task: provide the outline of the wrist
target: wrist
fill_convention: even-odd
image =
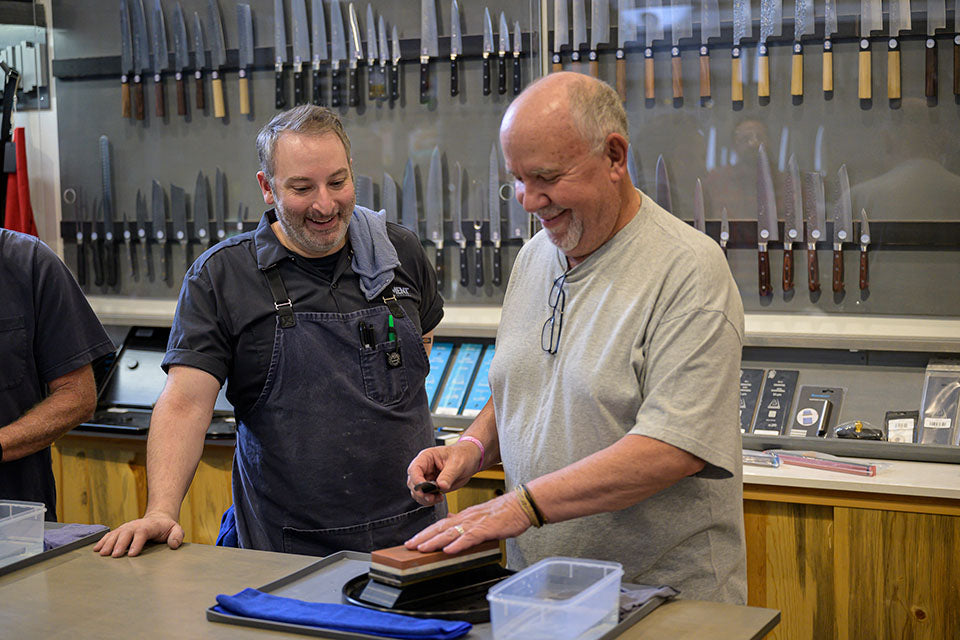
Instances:
[[[527,517],[531,526],[538,528],[547,523],[528,490],[524,484],[520,484],[516,486],[514,491],[520,506]]]
[[[471,436],[461,436],[456,443],[464,442],[469,443],[479,449],[480,457],[479,462],[477,467],[477,471],[482,470],[484,466],[485,448],[482,442],[478,439]]]

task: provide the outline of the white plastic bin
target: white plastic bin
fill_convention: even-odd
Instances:
[[[555,640],[598,638],[618,624],[619,591],[623,570],[620,563],[574,558],[554,557],[545,559],[521,571],[491,588],[487,596],[490,605],[494,639]]]
[[[7,565],[43,551],[44,514],[47,508],[41,503],[5,500],[0,502],[0,566]]]

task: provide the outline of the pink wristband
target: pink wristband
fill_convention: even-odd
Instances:
[[[480,462],[477,471],[483,470],[483,464],[485,456],[485,449],[482,443],[477,439],[471,436],[463,436],[458,439],[458,442],[466,441],[475,444],[479,448],[481,455]]]

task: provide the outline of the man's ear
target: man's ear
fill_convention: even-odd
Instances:
[[[610,133],[604,142],[604,154],[610,163],[611,176],[619,180],[627,173],[627,166],[629,145],[626,139],[621,135],[617,133]]]
[[[272,186],[263,171],[259,171],[257,174],[257,178],[263,195],[264,202],[269,205],[274,205],[275,203],[274,195]]]

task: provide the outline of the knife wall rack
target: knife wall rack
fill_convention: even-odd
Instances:
[[[880,248],[889,249],[960,250],[960,222],[950,221],[884,221],[870,220],[870,251]],[[727,247],[734,249],[746,249],[757,250],[757,220],[729,220],[730,236]],[[716,240],[720,237],[720,221],[706,221],[706,234]],[[816,243],[818,250],[827,250],[833,248],[832,239]],[[827,220],[825,238],[833,238],[833,222]],[[853,238],[859,238],[861,222],[854,220]],[[771,248],[781,248],[785,242],[770,242]],[[785,237],[784,222],[780,221],[780,239]],[[794,241],[795,248],[805,247],[806,242]],[[856,240],[845,244],[852,246],[860,246]]]

